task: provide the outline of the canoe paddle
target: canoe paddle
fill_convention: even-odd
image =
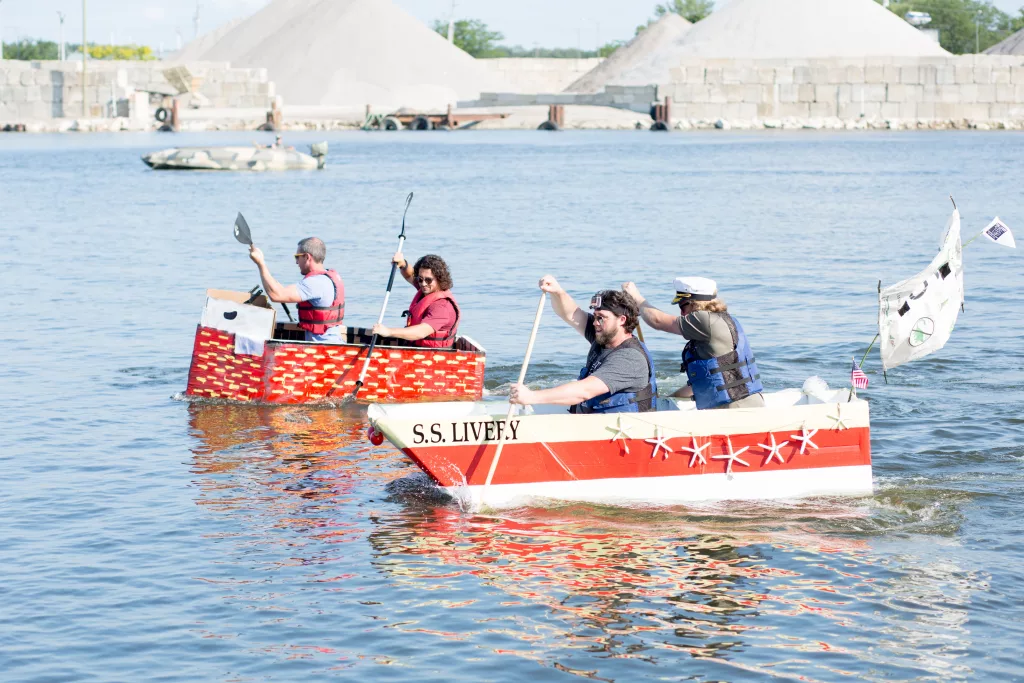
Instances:
[[[251,236],[250,228],[243,216],[239,211],[234,224],[234,235],[236,240],[241,243],[248,246],[254,246]],[[295,322],[286,303],[280,303],[285,312],[290,322]]]
[[[546,298],[546,292],[542,292],[538,305],[528,345],[517,383],[523,384],[532,353],[542,314]],[[485,501],[487,490],[490,485],[497,467],[504,445],[504,441],[500,441],[498,445],[486,479],[484,491],[481,498],[481,502]],[[518,404],[511,404],[505,420],[506,424],[510,421],[518,408]]]
[[[373,334],[365,360],[355,387],[350,396],[354,398],[357,392],[363,385],[370,361],[379,335]],[[392,261],[390,274],[383,303],[376,324],[382,324],[391,293],[398,264]],[[414,195],[411,191],[407,197],[403,214],[397,252],[402,252],[405,239],[405,224],[406,216]],[[333,394],[336,385],[328,392],[328,396]]]

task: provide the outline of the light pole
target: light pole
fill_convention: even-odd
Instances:
[[[62,11],[57,11],[59,19],[59,61],[64,62],[65,60],[65,52],[64,29],[65,15]]]
[[[2,22],[0,22],[0,60],[4,59],[3,58],[3,49],[2,26]],[[0,3],[2,3],[2,0],[0,0]],[[2,16],[0,16],[0,19],[2,19]]]
[[[976,14],[976,54],[980,52],[980,23],[981,13],[979,10]]]
[[[454,44],[454,18],[456,6],[455,0],[452,0],[450,16],[448,24],[447,37],[448,42]]]
[[[87,14],[87,0],[82,0],[82,96],[82,114],[83,118],[87,118],[87,89],[86,87],[87,75],[88,49],[87,44],[87,28],[86,24]]]

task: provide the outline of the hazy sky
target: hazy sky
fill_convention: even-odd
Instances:
[[[492,28],[505,34],[505,43],[525,46],[592,48],[611,40],[631,38],[636,26],[652,15],[656,0],[456,0],[456,17],[482,19]],[[186,42],[194,36],[193,19],[196,0],[87,0],[89,42],[134,42],[173,50],[179,38]],[[58,10],[65,13],[65,38],[70,42],[81,41],[82,0],[0,0],[0,35],[6,42],[23,37],[38,37],[56,40],[59,32]],[[200,7],[200,31],[205,32],[233,18],[250,14],[266,4],[267,0],[198,0]],[[396,4],[426,23],[439,18],[446,19],[451,11],[452,0],[393,0]],[[1016,13],[1024,0],[995,0],[995,4],[1005,11]]]

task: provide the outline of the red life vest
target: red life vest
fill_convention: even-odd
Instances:
[[[304,278],[326,275],[331,281],[335,289],[335,296],[331,305],[326,307],[315,307],[308,301],[304,301],[297,304],[299,320],[299,326],[311,334],[320,335],[325,334],[330,327],[341,325],[344,317],[345,307],[345,297],[344,284],[335,270],[310,271]]]
[[[451,302],[456,314],[455,324],[448,330],[443,328],[420,340],[411,342],[413,346],[432,348],[449,348],[453,346],[457,337],[457,331],[460,315],[458,304],[450,291],[446,290],[436,292],[425,296],[420,292],[416,293],[408,311],[407,328],[422,323],[427,310],[431,304],[441,299],[446,299]]]

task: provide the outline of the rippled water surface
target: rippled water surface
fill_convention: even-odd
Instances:
[[[206,405],[173,399],[184,387],[194,331],[207,287],[246,290],[258,282],[256,271],[230,233],[235,211],[243,210],[277,277],[294,282],[293,243],[310,233],[322,236],[349,289],[348,321],[367,325],[377,314],[405,193],[417,192],[409,215],[408,254],[441,253],[452,267],[467,333],[488,348],[488,390],[501,394],[516,375],[535,307],[537,278],[551,271],[580,299],[630,278],[667,309],[675,274],[709,274],[748,330],[770,390],[796,385],[816,373],[837,387],[875,332],[876,287],[916,273],[933,257],[954,195],[969,237],[997,213],[1024,237],[1023,135],[1001,133],[833,134],[461,133],[333,134],[327,171],[273,175],[158,173],[144,168],[138,155],[170,144],[246,142],[255,136],[0,136],[0,269],[2,445],[0,463],[0,679],[13,681],[526,680],[1010,680],[1018,678],[1024,584],[1021,502],[1024,498],[1024,343],[1021,336],[1024,271],[1019,253],[976,241],[965,252],[968,303],[944,351],[881,377],[876,356],[868,360],[876,492],[872,498],[645,509],[560,505],[507,511],[498,517],[467,514],[438,494],[401,452],[365,441],[365,411]],[[547,311],[529,380],[544,387],[575,375],[587,348]],[[648,334],[664,386],[678,385],[678,338]],[[402,285],[391,306],[393,323],[412,290]]]

